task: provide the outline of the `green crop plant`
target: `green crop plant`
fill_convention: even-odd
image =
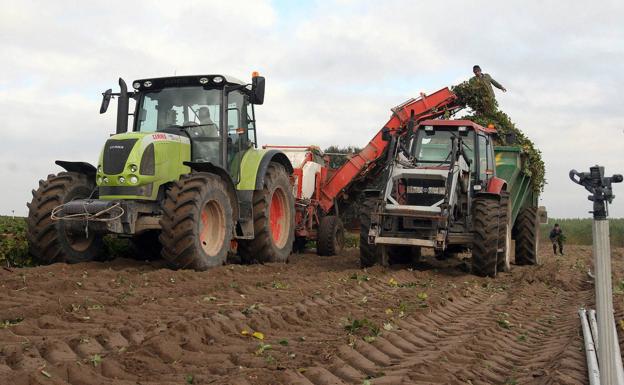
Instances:
[[[546,183],[545,174],[545,167],[540,150],[536,148],[534,144],[511,120],[508,115],[499,109],[496,99],[492,96],[481,82],[473,81],[466,81],[452,87],[452,91],[458,96],[459,103],[472,109],[472,114],[464,116],[460,119],[467,119],[486,127],[490,124],[493,124],[499,134],[499,141],[498,145],[505,145],[520,146],[528,158],[524,165],[524,172],[531,177],[533,190],[538,193],[542,192]],[[515,138],[513,143],[507,143],[507,134],[514,134]]]

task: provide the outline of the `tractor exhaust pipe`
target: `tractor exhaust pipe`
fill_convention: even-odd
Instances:
[[[117,120],[116,129],[116,134],[127,132],[128,128],[129,100],[129,98],[127,90],[127,86],[125,82],[122,78],[119,78],[120,94],[118,98]]]

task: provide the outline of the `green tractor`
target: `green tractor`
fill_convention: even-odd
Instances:
[[[293,167],[282,151],[257,149],[256,127],[254,105],[262,105],[264,98],[265,79],[254,72],[251,84],[223,75],[180,76],[137,80],[133,84],[134,91],[128,91],[124,79],[119,79],[120,93],[114,93],[109,89],[104,93],[100,113],[105,113],[112,97],[118,97],[117,132],[106,141],[96,166],[83,162],[56,161],[65,171],[41,181],[29,204],[28,235],[31,253],[42,263],[100,260],[105,257],[104,236],[110,234],[129,238],[145,258],[160,255],[175,267],[202,270],[224,264],[236,251],[243,261],[273,262],[286,261],[292,249],[295,223],[294,199],[290,179]],[[129,113],[130,98],[135,101],[134,113]],[[134,118],[129,132],[129,115]]]

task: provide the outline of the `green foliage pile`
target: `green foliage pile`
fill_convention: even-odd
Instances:
[[[541,225],[540,232],[541,239],[545,242],[549,242],[549,234],[555,223],[559,224],[565,236],[565,243],[577,245],[592,245],[592,218],[586,218],[565,219],[559,218],[549,218],[548,223]],[[610,237],[610,242],[612,247],[624,247],[624,217],[617,219],[609,219]]]
[[[17,217],[0,216],[0,265],[7,266],[33,266],[33,261],[28,252],[28,245],[26,237],[26,223],[25,218]]]
[[[459,103],[472,109],[473,114],[464,116],[461,118],[470,120],[482,126],[486,127],[490,124],[494,125],[498,133],[498,140],[497,145],[512,145],[522,147],[523,151],[526,155],[526,160],[523,166],[523,170],[527,175],[531,176],[533,190],[538,193],[542,192],[546,182],[545,175],[545,166],[541,155],[541,151],[537,149],[532,141],[525,136],[523,132],[516,127],[507,114],[498,109],[498,103],[482,82],[471,80],[452,87],[452,91],[458,96]],[[511,143],[507,143],[507,134],[515,134],[515,140]]]

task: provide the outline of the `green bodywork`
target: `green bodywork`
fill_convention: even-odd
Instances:
[[[181,136],[155,132],[151,133],[131,132],[112,136],[111,139],[119,140],[128,139],[137,139],[122,172],[118,174],[104,174],[102,169],[104,150],[100,153],[98,164],[97,181],[98,187],[140,187],[152,184],[151,195],[132,195],[122,194],[100,195],[100,199],[107,200],[156,200],[160,186],[166,183],[178,180],[180,176],[192,171],[182,163],[191,159],[191,148],[187,139]],[[236,156],[235,156],[230,165],[230,172],[237,190],[255,190],[258,173],[262,162],[270,150],[250,148]],[[154,175],[144,175],[140,173],[141,160],[146,149],[150,144],[154,144]],[[138,183],[132,184],[129,179],[134,175],[139,179]],[[131,169],[133,165],[137,167],[138,171],[132,173]],[[124,184],[119,181],[120,176],[125,179]],[[103,182],[104,177],[108,178],[108,183]]]
[[[510,199],[512,203],[511,223],[515,223],[518,215],[522,208],[531,206],[535,208],[538,204],[538,197],[531,187],[531,177],[523,171],[523,163],[525,160],[520,147],[504,146],[495,146],[494,148],[496,163],[496,176],[503,179],[507,182],[507,189],[510,193]]]
[[[137,139],[122,172],[118,174],[110,175],[104,174],[102,169],[104,149],[100,154],[96,181],[99,187],[138,187],[152,185],[151,194],[147,195],[127,195],[123,194],[107,195],[100,194],[100,199],[107,200],[128,200],[132,199],[143,200],[156,200],[160,186],[166,183],[177,180],[183,175],[190,172],[190,168],[184,165],[183,162],[190,160],[190,142],[181,136],[159,133],[128,132],[111,136],[111,139]],[[155,160],[154,169],[154,175],[141,175],[140,170],[141,160],[146,148],[153,143]],[[130,179],[132,175],[138,177],[138,183],[131,184]],[[132,164],[138,168],[137,172],[131,172]],[[119,177],[123,177],[126,181],[120,184]],[[104,177],[108,177],[108,183],[103,182]]]
[[[261,162],[270,150],[249,148],[243,155],[239,165],[237,161],[232,162],[231,171],[231,175],[235,175],[234,171],[237,167],[240,171],[239,177],[237,181],[236,190],[256,190],[256,185],[257,175]]]

